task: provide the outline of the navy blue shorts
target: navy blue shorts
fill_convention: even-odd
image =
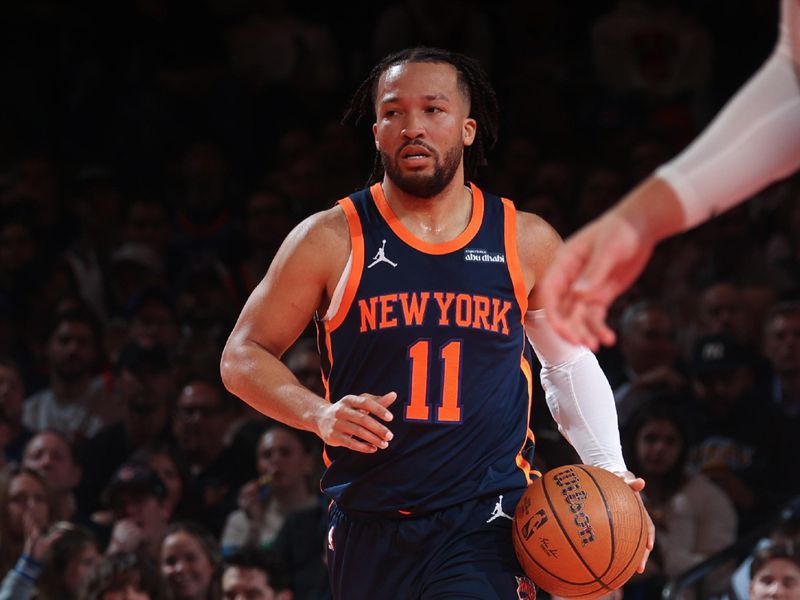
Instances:
[[[533,600],[536,596],[535,588],[523,572],[514,553],[511,535],[511,516],[523,491],[505,493],[500,504],[498,496],[477,499],[439,511],[420,516],[365,515],[348,513],[332,504],[329,515],[328,558],[332,595],[335,600]]]

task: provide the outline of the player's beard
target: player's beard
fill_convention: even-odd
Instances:
[[[385,171],[390,180],[405,193],[417,197],[427,199],[435,196],[443,191],[452,180],[462,160],[464,150],[463,145],[456,145],[445,152],[443,160],[437,151],[427,145],[418,144],[430,152],[435,162],[434,171],[431,175],[417,174],[404,174],[398,165],[398,161],[393,161],[384,151],[380,152],[382,163]],[[398,155],[401,150],[412,143],[404,145],[398,151]]]

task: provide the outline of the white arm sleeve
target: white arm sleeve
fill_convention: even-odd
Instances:
[[[584,463],[604,468],[615,473],[624,473],[627,469],[622,455],[615,404],[611,388],[593,353],[583,346],[576,346],[565,341],[553,330],[546,318],[543,309],[526,312],[525,323],[527,335],[542,365],[541,378],[548,407],[562,434],[575,449]]]
[[[736,94],[695,141],[678,156],[655,171],[656,175],[670,184],[682,204],[688,229],[733,206],[775,181],[789,175],[800,167],[800,85],[797,68],[800,48],[800,9],[793,0],[784,0],[782,7],[781,34],[776,48],[768,60]]]

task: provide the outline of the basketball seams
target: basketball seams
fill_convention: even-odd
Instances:
[[[596,584],[600,584],[602,588],[606,588],[605,584],[597,577],[586,561],[578,550],[571,537],[567,532],[566,528],[556,510],[546,483],[544,476],[541,480],[543,493],[546,501],[564,538],[572,550],[574,554],[583,565],[589,576],[595,579],[584,583],[573,582],[556,575],[546,568],[537,560],[531,556],[531,559],[544,571],[557,580],[570,585],[577,586],[586,586]]]
[[[618,588],[630,579],[642,557],[646,543],[646,514],[640,501],[621,478],[601,468],[588,465],[574,464],[564,466],[573,470],[571,476],[562,468],[547,473],[529,487],[527,494],[538,498],[533,504],[525,506],[514,523],[514,547],[526,571],[539,574],[531,577],[543,590],[581,600],[592,600]],[[584,533],[576,537],[570,527],[570,512],[583,511],[595,517],[609,537],[596,549],[578,546]],[[583,502],[572,498],[569,507],[562,506],[555,492],[567,493],[561,487],[568,484],[563,477],[573,480],[579,490],[581,482],[588,492],[593,486],[598,496],[586,496],[587,503],[573,508],[571,502]],[[530,521],[536,509],[548,511],[551,523],[535,537],[525,541],[522,535],[523,513]],[[549,552],[543,544],[554,544],[560,548],[563,555],[560,560],[554,556],[556,563],[549,559],[544,564],[537,559],[541,551]],[[600,558],[608,563],[601,573],[596,573],[589,562]],[[631,500],[635,501],[638,507],[638,531]],[[576,582],[575,577],[589,576],[590,581]],[[616,557],[622,550],[627,550],[622,557]],[[567,569],[561,564],[563,560],[570,565]],[[585,526],[592,532],[588,520]]]
[[[609,507],[609,504],[605,493],[597,478],[592,472],[581,465],[574,465],[579,470],[585,473],[591,479],[603,502],[605,509],[609,529],[610,541],[609,561],[607,567],[599,577],[601,578],[608,574],[614,563],[614,557],[616,553],[616,537],[615,522]]]
[[[587,586],[603,582],[591,581],[584,583],[575,583],[557,576],[548,569],[533,556],[526,545],[518,541],[521,537],[519,530],[519,525],[515,520],[515,528],[517,532],[517,538],[514,542],[515,547],[522,550],[526,556],[544,572],[554,579],[573,586]],[[554,517],[556,514],[548,492],[544,485],[543,477],[538,480],[542,485],[543,494],[548,504],[555,521],[562,530],[562,534],[566,534],[561,524],[560,519]],[[596,590],[585,593],[589,594],[594,594],[601,590]],[[546,588],[539,583],[536,584],[544,589]],[[564,535],[565,539],[569,540],[568,536]]]
[[[638,535],[639,542],[636,548],[642,547],[645,542],[646,544],[646,532],[644,520],[644,509],[641,503],[637,501],[639,520],[639,537]],[[630,568],[632,564],[638,557],[636,552],[634,552],[625,565],[620,571],[609,583],[610,584],[624,576],[626,576],[625,582],[634,573],[627,574],[628,569]]]
[[[613,565],[613,557],[615,556],[616,530],[612,516],[603,489],[599,484],[597,479],[592,472],[587,469],[582,465],[573,465],[588,475],[593,481],[600,494],[607,512],[608,521],[610,526],[611,542],[611,563],[603,575],[606,575]],[[631,564],[637,557],[635,552],[630,555],[627,561],[617,574],[608,581],[608,585],[610,585],[626,573]],[[641,545],[641,542],[644,528],[643,509],[642,505],[637,501],[639,521],[639,529],[638,538]],[[614,478],[619,476],[612,475]],[[613,587],[609,589],[617,589]]]

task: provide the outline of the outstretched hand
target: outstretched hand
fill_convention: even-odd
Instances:
[[[371,394],[349,395],[345,396],[338,401],[322,408],[317,417],[317,428],[323,441],[330,446],[340,446],[363,453],[373,453],[380,449],[386,449],[393,436],[392,432],[380,421],[390,422],[394,417],[388,408],[397,398],[396,392],[390,392],[381,396]]]
[[[541,283],[541,296],[546,315],[559,334],[572,343],[586,345],[595,352],[600,344],[611,345],[615,342],[615,335],[606,322],[606,314],[611,303],[638,277],[652,253],[653,245],[645,242],[630,222],[612,212],[589,224],[567,240],[557,253]]]

